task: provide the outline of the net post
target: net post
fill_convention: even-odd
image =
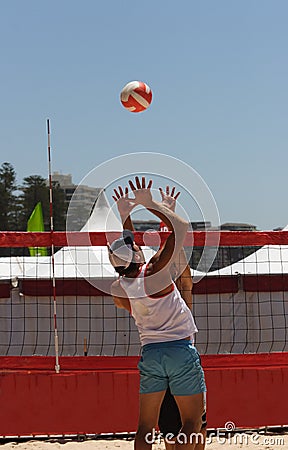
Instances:
[[[50,121],[51,120],[47,119],[47,130],[48,164],[49,188],[49,207],[50,223],[51,245],[51,259],[52,279],[53,301],[53,314],[54,334],[55,356],[55,369],[56,373],[60,373],[59,354],[59,343],[57,323],[57,309],[56,292],[55,269],[55,263],[54,256],[55,252],[53,234],[54,230],[53,209],[53,196],[52,183],[51,160],[51,155],[50,132]]]

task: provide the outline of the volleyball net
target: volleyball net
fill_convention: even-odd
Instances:
[[[141,350],[138,333],[133,319],[126,310],[116,308],[110,295],[110,285],[118,277],[109,263],[106,246],[108,233],[60,232],[48,233],[0,232],[0,356],[54,356],[55,310],[52,302],[56,302],[56,312],[60,356],[137,356]],[[215,252],[215,257],[209,271],[205,271],[205,260],[199,265],[208,233],[213,237],[213,231],[205,232],[188,232],[185,246],[193,278],[193,313],[198,329],[196,344],[200,354],[234,354],[283,352],[288,350],[288,232],[220,232],[220,245],[216,249],[212,246],[205,250]],[[151,245],[144,248],[145,258],[151,257],[157,248],[152,238]],[[143,246],[143,233],[136,232],[135,241]],[[47,248],[47,256],[37,255],[37,248]],[[54,266],[50,254],[52,242],[55,247]],[[29,256],[29,250],[36,247],[35,256]],[[159,233],[163,241],[169,233]],[[110,233],[111,240],[120,234]],[[53,275],[56,283],[53,291]]]

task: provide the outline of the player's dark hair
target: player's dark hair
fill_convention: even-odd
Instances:
[[[134,273],[138,269],[139,263],[134,262],[132,261],[126,269],[125,266],[119,266],[115,267],[115,271],[121,276],[129,276],[129,274]]]
[[[125,244],[129,246],[132,246],[133,248],[133,240],[130,234],[128,236],[125,232],[126,230],[123,231],[123,236]]]

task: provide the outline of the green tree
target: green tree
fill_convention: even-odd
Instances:
[[[21,205],[20,228],[22,231],[26,231],[27,227],[27,222],[37,203],[41,202],[43,212],[44,224],[45,230],[49,230],[49,189],[47,185],[47,181],[42,177],[38,175],[31,175],[23,179],[23,185],[19,188],[22,192],[19,196],[19,201]]]
[[[17,189],[16,178],[16,173],[12,165],[8,162],[4,162],[0,168],[0,229],[3,231],[8,231],[17,230],[18,222],[19,209],[18,198],[16,194]]]
[[[22,193],[19,197],[21,204],[21,229],[26,232],[27,222],[33,210],[38,202],[41,202],[42,207],[45,231],[50,231],[50,202],[49,187],[46,179],[38,175],[32,175],[23,179],[23,183],[20,189]],[[53,222],[55,231],[65,231],[65,218],[66,210],[65,199],[63,190],[57,182],[55,182],[52,187],[53,207]]]
[[[12,165],[8,162],[4,162],[0,168],[0,231],[12,231],[18,229],[19,211],[20,209],[17,194],[16,173]],[[18,249],[12,248],[0,247],[0,256],[9,256],[18,254]]]

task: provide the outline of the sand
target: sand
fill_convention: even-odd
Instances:
[[[71,439],[61,439],[35,440],[12,442],[6,442],[2,440],[1,450],[101,450],[133,450],[133,438],[127,439],[124,438],[120,439],[88,439],[81,442]],[[288,433],[284,434],[276,434],[272,433],[260,434],[259,433],[243,433],[229,436],[225,439],[222,435],[217,437],[209,437],[206,446],[206,450],[228,450],[249,449],[268,450],[272,449],[283,450],[288,450]],[[161,450],[165,449],[164,442],[153,444],[153,450]]]

